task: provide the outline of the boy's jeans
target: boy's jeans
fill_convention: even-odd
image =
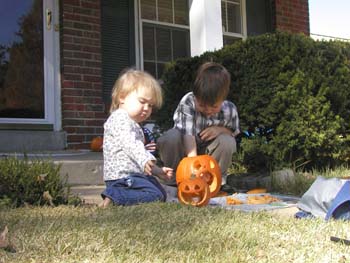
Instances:
[[[115,204],[120,205],[133,205],[143,203],[158,201],[165,201],[166,197],[166,193],[155,177],[141,174],[131,174],[130,176],[116,180],[106,181],[106,188],[101,195],[103,198],[107,197],[111,199]]]
[[[211,156],[216,159],[221,169],[222,175],[222,183],[225,184],[226,182],[226,173],[228,168],[232,162],[232,156],[236,151],[236,142],[235,138],[227,134],[221,134],[215,139],[209,142],[205,142],[199,143],[197,140],[197,155],[206,154]],[[157,141],[157,147],[159,154],[164,166],[173,168],[175,172],[178,165],[181,159],[185,157],[185,150],[183,142],[183,137],[180,131],[176,129],[170,129],[160,137]],[[175,177],[174,175],[172,182],[161,182],[169,185],[176,185]]]

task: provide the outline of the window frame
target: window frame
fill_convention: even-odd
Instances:
[[[0,131],[2,127],[10,127],[23,124],[24,125],[36,125],[48,127],[52,127],[52,129],[56,131],[61,130],[61,116],[60,93],[59,64],[59,25],[58,27],[59,19],[58,15],[59,5],[58,1],[50,0],[43,0],[43,45],[44,59],[43,63],[44,85],[44,118],[0,118]],[[50,28],[47,27],[46,22],[46,13],[51,10],[52,16],[52,20]],[[35,130],[35,126],[31,127]]]
[[[172,17],[173,23],[164,22],[158,21],[158,5],[158,0],[156,0],[156,18],[157,20],[153,20],[147,19],[142,18],[141,7],[141,0],[135,0],[136,2],[135,4],[137,11],[135,18],[139,20],[134,24],[136,25],[135,32],[135,38],[137,42],[135,46],[136,50],[135,49],[136,59],[136,65],[142,70],[144,70],[144,64],[145,60],[144,57],[143,32],[143,28],[144,24],[151,26],[153,25],[156,28],[163,28],[172,30],[176,30],[187,31],[189,36],[188,41],[189,55],[191,55],[190,49],[191,43],[190,36],[190,32],[189,17],[188,18],[188,25],[175,24],[175,16],[174,1],[177,0],[172,0]],[[148,62],[154,62],[157,66],[157,63],[164,63],[164,61],[158,61],[157,58],[153,61],[145,61]],[[173,47],[171,47],[171,56],[173,59]],[[159,79],[157,68],[156,66],[156,74]],[[188,5],[188,10],[187,15],[189,16],[189,7]],[[172,32],[171,34],[171,41],[172,39]],[[156,51],[156,45],[155,48]]]
[[[223,38],[226,37],[240,39],[246,39],[247,37],[247,32],[246,13],[246,0],[221,0],[221,4],[225,3],[225,10],[226,14],[225,15],[226,19],[225,24],[227,25],[228,23],[227,18],[228,20],[227,11],[227,3],[235,4],[240,6],[241,25],[241,29],[242,33],[237,33],[225,31],[225,27],[223,27]],[[221,14],[221,18],[223,21],[223,14]]]

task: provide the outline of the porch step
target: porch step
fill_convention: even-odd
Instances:
[[[2,124],[1,127],[7,130],[0,130],[0,152],[22,152],[42,151],[46,150],[55,151],[64,149],[66,146],[66,133],[61,131],[44,131],[22,130],[13,130],[15,125],[6,125]],[[22,125],[18,128],[23,129],[26,127],[29,129],[33,125],[28,124],[26,125]]]
[[[81,198],[85,204],[99,204],[102,200],[101,193],[105,187],[103,179],[103,153],[99,152],[93,152],[86,150],[60,150],[56,151],[43,151],[26,153],[26,156],[31,159],[44,159],[51,160],[55,163],[61,165],[60,172],[61,177],[63,178],[67,175],[68,181],[67,181],[71,188],[71,193]],[[11,157],[24,158],[24,153],[4,152],[0,152],[0,158]]]
[[[102,201],[101,194],[105,187],[103,179],[103,153],[99,152],[93,152],[85,150],[64,150],[60,151],[54,151],[38,152],[26,153],[26,157],[34,159],[46,159],[51,160],[55,163],[61,165],[60,172],[63,179],[67,174],[68,178],[68,183],[70,186],[71,193],[81,198],[85,204],[98,204]],[[177,191],[175,187],[166,186],[164,185],[168,197],[167,201],[172,201],[177,195]],[[24,153],[8,153],[0,152],[0,157],[11,157],[24,158]]]
[[[84,204],[93,205],[97,205],[101,203],[102,199],[101,194],[105,188],[105,186],[103,185],[80,185],[78,186],[72,186],[70,190],[72,194],[77,196],[82,200]]]
[[[55,163],[61,165],[60,172],[63,179],[67,174],[68,178],[68,184],[72,186],[85,185],[104,185],[103,178],[103,153],[99,152],[92,152],[88,150],[62,150],[60,151],[48,151],[34,152],[26,153],[26,156],[31,159],[44,159],[51,160]],[[23,158],[25,154],[21,153],[3,152],[0,155],[2,157],[12,157]]]
[[[60,173],[62,177],[68,175],[68,184],[73,186],[82,185],[104,185],[103,176],[103,155],[101,152],[81,151],[75,152],[55,153],[55,155],[51,155],[52,160],[56,163],[61,165]]]

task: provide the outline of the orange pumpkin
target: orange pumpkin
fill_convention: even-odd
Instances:
[[[176,173],[176,181],[178,185],[183,181],[192,178],[198,177],[203,179],[209,185],[210,195],[212,197],[216,196],[220,189],[222,180],[221,175],[221,171],[219,166],[216,160],[212,157],[208,155],[200,155],[193,157],[186,157],[181,160],[177,168]]]
[[[103,148],[103,138],[99,136],[94,138],[93,137],[93,141],[92,139],[90,146],[90,149],[95,152],[101,152]]]
[[[207,205],[210,199],[210,195],[209,186],[203,179],[199,178],[192,178],[182,181],[178,186],[178,198],[181,203],[187,205],[198,206],[198,207]]]
[[[254,188],[256,189],[252,189],[246,192],[246,194],[253,194],[266,193],[267,191],[267,189],[263,188]]]

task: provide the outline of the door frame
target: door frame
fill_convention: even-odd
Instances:
[[[25,126],[29,124],[31,128],[29,128],[35,130],[44,127],[44,129],[57,131],[61,130],[61,102],[60,104],[61,89],[59,69],[60,69],[59,64],[60,59],[59,54],[59,0],[43,0],[43,45],[44,59],[43,63],[44,71],[44,105],[45,117],[40,119],[30,118],[0,118],[0,130],[2,126],[7,129],[13,127],[16,129],[21,129],[21,125]],[[47,27],[47,22],[49,18],[47,15],[51,11],[51,24]]]

